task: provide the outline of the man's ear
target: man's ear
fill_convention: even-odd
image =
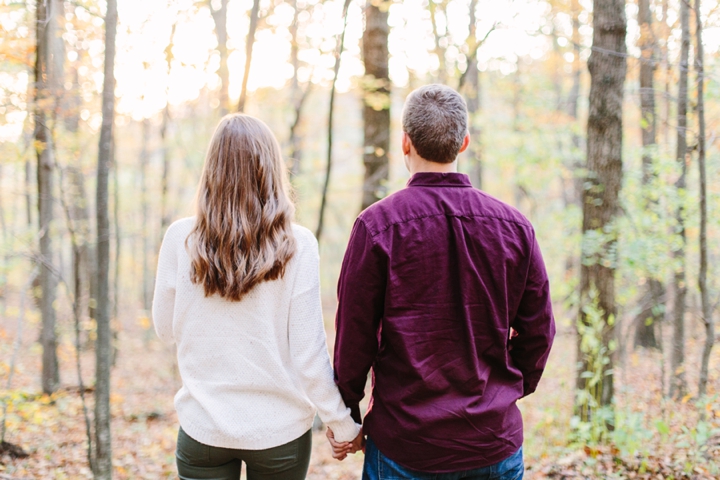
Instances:
[[[409,155],[411,150],[411,147],[412,143],[409,136],[407,132],[403,132],[402,137],[401,145],[403,154],[405,155]]]
[[[463,152],[467,149],[469,145],[470,139],[469,133],[466,133],[465,137],[464,137],[462,145],[459,151],[459,153]]]

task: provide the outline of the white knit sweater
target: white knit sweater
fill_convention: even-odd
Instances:
[[[152,311],[156,332],[162,341],[176,344],[179,370],[183,385],[174,398],[181,427],[194,439],[208,445],[229,448],[257,450],[278,446],[298,438],[312,426],[316,408],[322,421],[330,427],[339,441],[350,441],[359,433],[359,427],[351,418],[334,383],[323,323],[320,297],[318,244],[312,233],[302,226],[292,225],[298,247],[282,279],[258,284],[238,302],[231,302],[217,296],[205,297],[203,288],[190,281],[190,260],[185,247],[185,241],[194,224],[194,218],[185,218],[172,224],[167,231],[160,251]]]

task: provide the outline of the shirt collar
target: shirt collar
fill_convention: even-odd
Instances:
[[[407,187],[420,186],[456,187],[473,187],[467,174],[459,173],[447,173],[425,172],[418,172],[409,179],[407,183]]]

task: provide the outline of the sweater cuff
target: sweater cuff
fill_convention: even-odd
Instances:
[[[351,417],[347,417],[344,421],[328,423],[328,426],[332,431],[337,442],[350,442],[356,438],[360,431],[361,426],[353,421]]]

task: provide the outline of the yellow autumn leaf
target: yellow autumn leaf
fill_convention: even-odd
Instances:
[[[687,394],[682,398],[681,403],[685,404],[686,403],[692,398],[692,394]]]

